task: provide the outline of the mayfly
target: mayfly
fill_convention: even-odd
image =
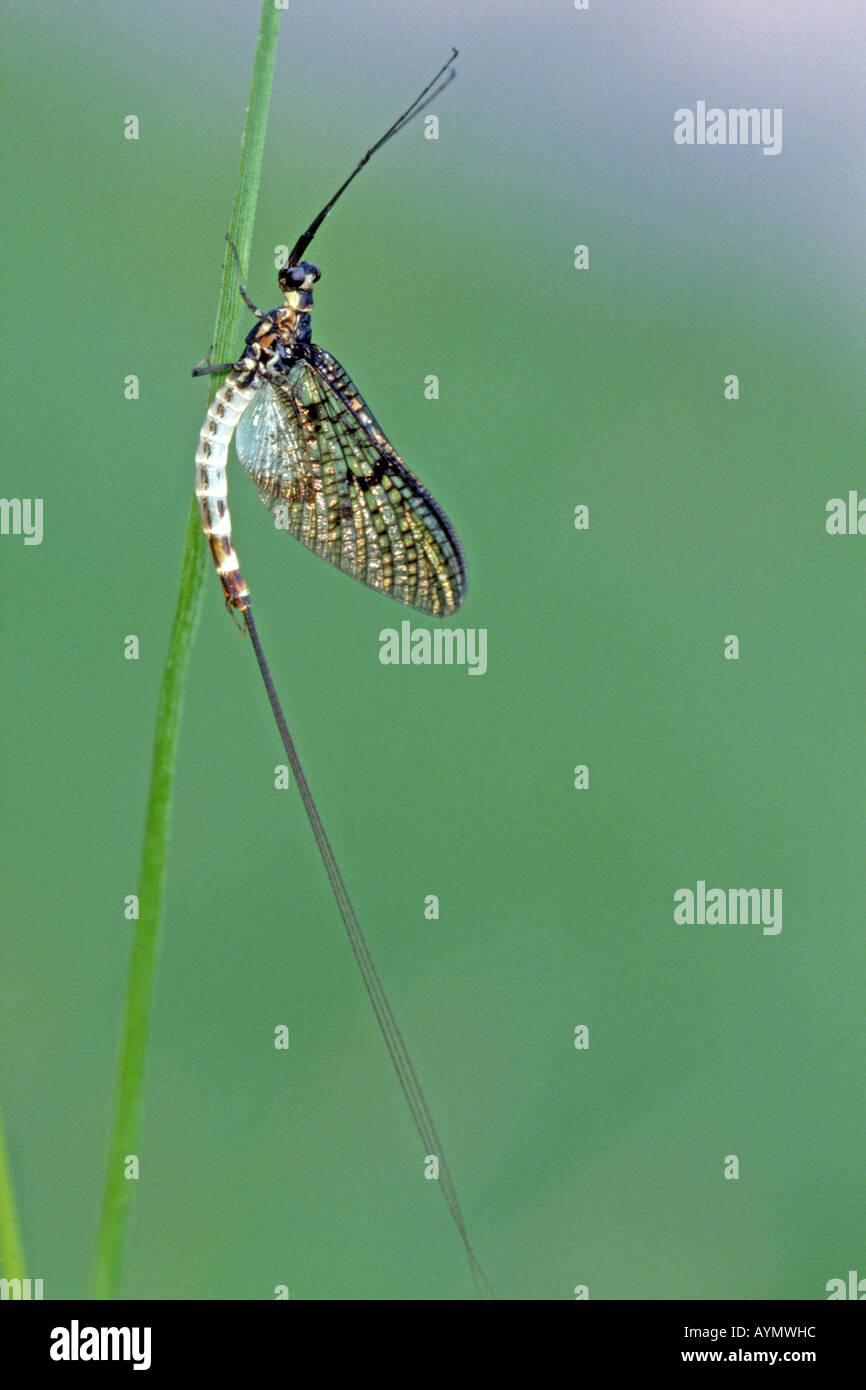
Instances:
[[[466,593],[466,571],[460,543],[445,513],[395,452],[351,378],[330,354],[311,341],[310,313],[320,268],[302,258],[325,218],[371,156],[440,93],[453,77],[456,50],[414,101],[369,150],[296,243],[277,276],[285,305],[264,313],[252,303],[239,279],[239,292],[257,319],[238,362],[197,366],[192,375],[227,372],[203,422],[196,459],[196,494],[202,523],[229,608],[251,638],[273,713],[374,1011],[426,1153],[438,1157],[440,1185],[464,1245],[478,1294],[493,1293],[470,1243],[449,1169],[428,1106],[344,883],[285,720],[253,618],[250,594],[233,547],[225,465],[232,436],[241,462],[279,526],[347,574],[405,604],[439,617],[456,612]]]

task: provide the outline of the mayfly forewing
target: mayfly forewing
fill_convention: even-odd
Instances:
[[[353,382],[331,355],[310,344],[309,351],[284,374],[267,380],[243,417],[235,439],[241,463],[253,479],[278,528],[287,531],[315,553],[355,579],[410,606],[441,616],[456,610],[466,591],[465,567],[457,538],[445,515],[391,447]]]
[[[412,532],[421,561],[418,578],[423,600],[413,605],[439,615],[455,611],[465,599],[467,581],[465,558],[457,535],[445,512],[393,448],[354,383],[337,360],[322,348],[311,345],[311,360],[320,379],[329,389],[352,419],[361,459],[360,487],[369,496],[372,491],[398,514],[401,530]]]

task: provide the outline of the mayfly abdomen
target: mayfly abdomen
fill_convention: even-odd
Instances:
[[[239,568],[238,560],[232,544],[230,511],[228,507],[226,463],[229,445],[240,418],[255,393],[255,385],[241,385],[238,377],[233,372],[223,383],[210,405],[201,429],[196,458],[195,494],[198,499],[200,518],[229,605],[240,610],[249,607],[249,590]]]

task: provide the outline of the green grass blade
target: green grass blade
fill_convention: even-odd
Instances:
[[[25,1263],[13,1187],[11,1170],[2,1122],[0,1115],[0,1271],[6,1279],[23,1279],[25,1275]]]
[[[127,1223],[135,1183],[124,1176],[125,1157],[139,1154],[147,1047],[164,896],[170,820],[179,729],[188,663],[200,611],[207,552],[194,497],[187,525],[177,605],[160,690],[139,887],[139,911],[129,968],[107,1171],[94,1275],[94,1297],[116,1297]],[[264,0],[230,230],[245,271],[249,258],[273,73],[280,12],[271,0]],[[245,310],[237,290],[233,260],[226,249],[214,336],[213,361],[232,360]],[[218,387],[212,378],[211,400]]]

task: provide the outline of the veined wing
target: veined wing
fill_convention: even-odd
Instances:
[[[412,607],[441,617],[457,610],[466,594],[466,571],[460,544],[445,514],[389,444],[353,382],[330,354],[312,344],[307,356],[293,363],[285,375],[265,378],[238,425],[235,438],[238,455],[279,527],[288,531],[310,549],[354,578]]]

